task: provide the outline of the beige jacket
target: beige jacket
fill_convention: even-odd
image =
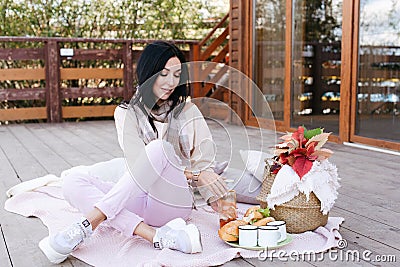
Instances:
[[[189,102],[186,105],[184,110],[186,119],[182,129],[189,137],[191,170],[213,171],[214,163],[216,156],[216,147],[213,141],[211,133],[203,116],[197,106]],[[145,145],[137,133],[137,123],[134,114],[128,114],[132,111],[117,106],[114,113],[114,118],[118,136],[118,141],[121,148],[124,152],[125,157],[134,160],[139,153],[139,150],[144,149]],[[214,194],[204,186],[198,190],[206,202]],[[157,123],[156,126],[161,134],[159,135],[162,139],[167,128],[165,123]],[[124,150],[124,145],[134,146],[135,149]]]

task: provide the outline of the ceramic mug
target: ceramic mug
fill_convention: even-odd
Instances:
[[[281,235],[279,229],[279,228],[275,226],[271,226],[267,225],[268,226],[259,226],[258,229],[258,245],[261,247],[272,247],[277,246],[279,239],[280,241]]]
[[[258,228],[257,226],[249,225],[242,225],[240,226],[239,227],[239,244],[240,246],[249,247],[253,247],[257,246],[258,234]]]
[[[287,236],[286,225],[285,221],[275,221],[267,223],[268,226],[275,226],[279,228],[279,231],[281,235],[281,237],[278,241],[278,243],[283,241],[286,240]]]

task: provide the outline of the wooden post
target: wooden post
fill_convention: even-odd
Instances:
[[[57,40],[47,40],[45,43],[45,70],[46,92],[47,121],[48,122],[53,123],[62,122],[62,100],[60,88],[60,65],[59,46]]]
[[[192,86],[193,90],[190,97],[195,98],[203,96],[200,94],[202,86],[200,82],[199,81],[201,68],[200,66],[201,62],[197,64],[192,64],[193,68],[191,68],[191,74]],[[200,60],[200,48],[199,44],[193,44],[191,48],[191,62],[195,62]]]
[[[124,91],[123,96],[125,101],[130,101],[131,97],[132,97],[134,92],[132,91],[134,90],[133,85],[133,75],[134,77],[133,68],[133,61],[132,42],[130,41],[126,41],[123,45],[123,59],[124,67],[123,71]]]

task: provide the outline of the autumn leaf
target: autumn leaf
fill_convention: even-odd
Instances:
[[[290,141],[292,138],[292,133],[287,132],[286,134],[280,137],[280,139],[284,140],[286,142]]]
[[[302,157],[297,157],[295,162],[292,167],[295,172],[299,175],[300,179],[301,180],[303,176],[311,170],[313,163],[304,156]]]
[[[319,128],[314,128],[316,129],[306,130],[305,128],[304,133],[304,137],[309,140],[310,139],[315,136],[323,133],[323,129]]]
[[[282,142],[284,143],[280,143],[275,146],[278,148],[284,148],[288,147],[288,143],[286,142]]]
[[[278,162],[283,165],[286,164],[292,166],[293,170],[299,175],[300,179],[311,170],[314,160],[323,160],[329,157],[334,153],[330,150],[321,148],[328,140],[328,138],[331,133],[324,133],[322,128],[318,128],[307,130],[305,126],[299,126],[297,130],[293,133],[288,133],[280,138],[285,141],[276,146],[274,153],[278,158]],[[279,171],[280,168],[275,168],[275,173]]]
[[[328,138],[331,133],[323,133],[313,136],[311,139],[310,138],[306,144],[306,148],[310,143],[314,142],[317,142],[318,144],[316,145],[315,150],[319,150],[328,140]]]
[[[294,139],[293,139],[289,142],[288,143],[289,150],[288,151],[289,154],[293,151],[299,148],[299,142]]]
[[[282,154],[279,155],[279,157],[278,162],[282,164],[283,165],[288,163],[288,155],[282,153]]]
[[[274,155],[276,156],[280,156],[278,155],[283,154],[289,151],[288,150],[286,147],[286,149],[282,148],[283,149],[275,149],[274,151]]]
[[[315,156],[313,156],[313,154],[315,151],[315,147],[317,144],[317,142],[312,142],[311,144],[307,146],[306,151],[306,158],[312,161],[316,160],[318,158]]]
[[[293,140],[296,140],[299,144],[300,147],[303,147],[307,141],[304,136],[304,127],[300,126],[299,126],[297,130],[297,131],[292,134]]]
[[[330,157],[333,153],[334,152],[328,149],[323,148],[319,150],[316,150],[312,155],[312,156],[316,156],[318,161],[321,161],[326,159]]]

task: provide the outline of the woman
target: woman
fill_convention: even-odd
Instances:
[[[156,249],[169,248],[188,253],[197,253],[202,251],[199,229],[194,224],[186,224],[185,220],[190,215],[194,201],[192,187],[197,187],[202,197],[215,208],[214,201],[226,192],[226,186],[222,178],[213,171],[214,149],[210,132],[204,119],[195,105],[187,101],[188,91],[188,73],[183,54],[175,45],[166,42],[158,41],[149,45],[144,49],[137,66],[138,89],[130,104],[119,105],[115,112],[115,119],[118,135],[118,140],[124,152],[126,164],[124,173],[115,184],[108,183],[86,172],[74,171],[64,177],[63,192],[66,200],[85,215],[82,219],[63,230],[40,241],[39,246],[51,262],[60,263],[86,239],[103,222],[127,236],[137,235],[153,243]]]

